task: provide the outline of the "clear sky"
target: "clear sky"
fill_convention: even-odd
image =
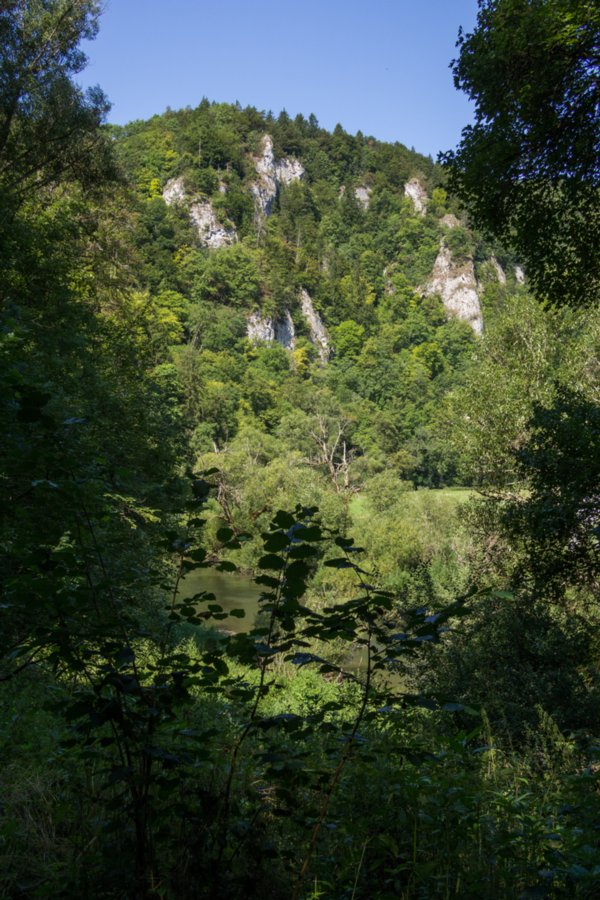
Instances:
[[[401,142],[429,155],[454,146],[471,116],[468,100],[454,89],[449,64],[454,55],[459,26],[471,31],[476,18],[477,0],[252,0],[106,0],[99,37],[85,47],[91,63],[79,79],[84,86],[100,84],[113,104],[109,120],[120,124],[172,109],[197,105],[204,95],[210,100],[241,103],[277,113],[285,108],[290,115],[315,113],[321,125],[331,130],[338,122],[351,134],[359,130],[382,140]]]

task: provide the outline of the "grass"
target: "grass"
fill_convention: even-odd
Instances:
[[[417,512],[421,510],[426,502],[430,502],[433,499],[439,501],[446,501],[456,507],[470,500],[477,493],[473,488],[455,487],[450,488],[432,489],[425,488],[415,491],[408,491],[398,495],[398,502],[404,506],[413,508]],[[370,506],[368,497],[366,493],[360,493],[353,496],[350,501],[350,515],[355,526],[363,524],[373,512]]]

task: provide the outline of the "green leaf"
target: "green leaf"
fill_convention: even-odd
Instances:
[[[190,597],[187,598],[179,603],[180,606],[192,603],[197,603],[211,601],[215,601],[216,597],[213,592],[200,591]]]
[[[264,544],[264,550],[271,552],[277,552],[286,548],[289,544],[289,537],[283,532],[279,531],[269,534],[270,533],[263,534]]]
[[[308,546],[302,545],[292,546],[287,555],[292,559],[308,559],[317,555],[319,549]]]
[[[302,559],[298,560],[294,560],[288,567],[285,574],[287,584],[296,583],[299,581],[305,582],[310,570],[306,563]]]
[[[294,537],[298,537],[303,541],[312,542],[321,541],[323,538],[323,533],[321,528],[315,524],[311,526],[302,526],[296,531]]]
[[[198,479],[193,482],[192,486],[192,490],[194,497],[198,500],[203,500],[207,498],[210,492],[211,486],[210,484],[202,479]]]
[[[337,558],[331,559],[325,561],[324,566],[331,567],[339,569],[356,568],[355,564],[345,558]]]
[[[259,559],[257,568],[264,569],[282,570],[285,566],[285,562],[279,557],[274,554],[267,554]]]
[[[292,515],[288,512],[280,510],[275,514],[273,521],[274,525],[279,528],[288,529],[294,525],[296,521]]]
[[[279,580],[270,576],[262,574],[254,578],[254,582],[259,585],[264,585],[273,589],[277,589],[279,586]]]

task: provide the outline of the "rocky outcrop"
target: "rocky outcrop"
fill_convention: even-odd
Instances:
[[[218,219],[210,201],[192,203],[189,209],[190,217],[196,226],[201,242],[210,248],[215,249],[233,244],[238,239],[235,229],[224,226]]]
[[[404,193],[412,202],[416,212],[419,214],[424,216],[426,212],[428,203],[428,198],[425,189],[421,183],[417,178],[411,178],[404,186]]]
[[[167,182],[163,191],[163,199],[167,205],[178,204],[187,207],[191,221],[195,226],[201,243],[212,249],[216,249],[233,244],[237,239],[236,230],[232,227],[228,227],[221,223],[217,216],[210,200],[192,200],[187,196],[182,178],[176,178]]]
[[[490,260],[492,266],[496,275],[498,282],[502,285],[506,285],[506,276],[504,271],[502,267],[494,255]]]
[[[260,312],[254,312],[249,315],[247,319],[247,326],[246,331],[248,340],[252,342],[269,342],[274,340],[274,333],[273,320],[269,317],[262,316]]]
[[[259,214],[268,216],[271,212],[280,187],[302,178],[305,171],[300,162],[294,158],[275,159],[272,139],[269,135],[265,135],[262,140],[261,153],[254,161],[257,177],[256,181],[251,184],[251,190],[254,196],[257,210]]]
[[[455,215],[451,213],[447,213],[440,219],[440,223],[449,229],[456,228],[460,223],[458,219]]]
[[[454,263],[450,250],[442,240],[434,266],[431,278],[423,291],[426,295],[437,294],[441,297],[444,306],[448,313],[457,317],[469,323],[475,333],[479,335],[483,333],[483,322],[472,258],[461,264]]]
[[[286,349],[293,350],[296,345],[296,334],[293,320],[289,310],[285,309],[280,317],[275,319],[260,312],[254,312],[248,316],[246,333],[249,340],[255,343],[276,341]],[[307,291],[303,289],[300,294],[301,311],[307,325],[310,340],[316,348],[321,362],[327,362],[330,354],[330,344],[326,329],[318,313],[314,308],[311,298]]]
[[[329,358],[330,352],[330,344],[326,329],[318,313],[314,308],[311,297],[305,289],[302,289],[300,296],[301,310],[308,327],[310,339],[317,349],[320,358],[322,362],[326,362]]]
[[[278,341],[285,349],[292,350],[295,346],[295,327],[290,312],[286,308],[282,317],[276,320],[269,316],[264,316],[259,312],[254,312],[247,317],[247,338],[253,342],[267,342]]]
[[[172,178],[167,182],[163,190],[162,194],[164,202],[168,205],[172,205],[178,203],[182,204],[186,202],[187,198],[184,186],[183,178]]]
[[[365,186],[356,187],[354,193],[357,200],[363,210],[368,210],[370,203],[370,196],[372,192],[370,188]]]
[[[525,283],[525,274],[522,268],[518,264],[515,268],[515,277],[517,284],[522,285]]]

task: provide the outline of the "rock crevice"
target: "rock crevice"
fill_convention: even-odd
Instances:
[[[276,341],[286,349],[293,350],[296,345],[296,331],[291,314],[288,309],[284,309],[282,315],[276,318],[264,315],[259,311],[252,312],[247,318],[247,338],[253,342],[269,342]],[[316,348],[321,362],[327,362],[330,355],[330,341],[324,323],[315,309],[310,296],[306,290],[302,289],[300,296],[300,308],[307,325],[310,341]]]
[[[300,295],[301,310],[309,331],[309,337],[311,341],[316,348],[322,362],[327,362],[330,355],[330,344],[328,335],[322,319],[314,307],[311,297],[305,289],[302,289]]]
[[[285,309],[282,316],[276,319],[264,315],[258,311],[250,314],[247,319],[247,337],[252,343],[263,342],[271,342],[276,341],[286,349],[293,350],[296,344],[295,327],[289,310]]]
[[[261,153],[254,160],[257,178],[251,185],[251,190],[255,200],[257,214],[268,216],[272,211],[273,205],[280,187],[301,179],[305,173],[304,167],[298,160],[292,157],[275,160],[272,137],[265,135],[262,140]]]

